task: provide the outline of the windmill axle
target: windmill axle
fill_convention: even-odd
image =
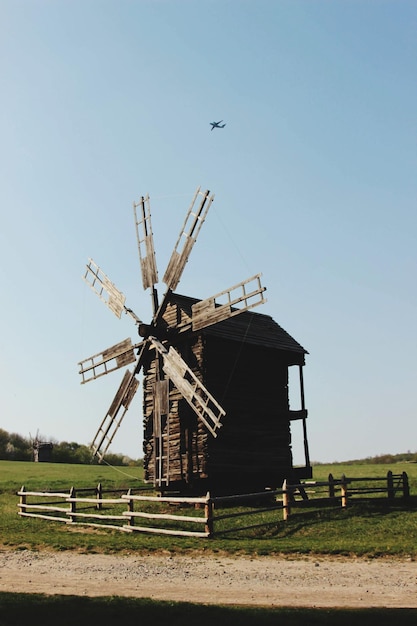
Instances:
[[[160,340],[164,340],[168,339],[168,336],[172,336],[174,334],[173,330],[161,325],[156,325],[142,323],[138,325],[138,331],[139,335],[145,339],[149,338],[151,336],[155,337]]]

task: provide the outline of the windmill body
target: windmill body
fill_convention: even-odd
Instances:
[[[92,442],[93,453],[101,460],[110,445],[139,386],[138,373],[143,372],[144,463],[145,479],[162,491],[240,493],[280,486],[284,478],[311,477],[307,442],[302,371],[306,350],[268,316],[253,312],[253,308],[266,301],[259,274],[202,301],[174,293],[214,196],[197,188],[163,279],[168,289],[160,303],[156,289],[157,273],[148,196],[133,206],[144,289],[152,289],[153,317],[147,325],[125,303],[125,298],[91,259],[84,278],[96,293],[119,318],[123,311],[132,317],[141,335],[137,344],[127,339],[79,363],[83,383],[133,363],[133,369],[126,371],[115,397]],[[305,464],[299,468],[293,468],[290,423],[295,418],[303,422]],[[300,371],[301,410],[289,410],[288,371],[293,365]]]

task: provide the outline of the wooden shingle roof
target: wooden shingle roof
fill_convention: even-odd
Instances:
[[[205,335],[222,338],[232,341],[242,342],[263,347],[269,349],[295,353],[303,358],[309,352],[301,345],[269,316],[262,314],[250,311],[240,313],[240,314],[206,328],[202,331]],[[172,294],[170,301],[176,303],[182,309],[191,312],[191,306],[199,300],[177,294]]]

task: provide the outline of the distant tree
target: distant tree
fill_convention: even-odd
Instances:
[[[8,432],[2,429],[0,429],[0,459],[5,461],[6,457],[6,447],[9,440],[9,436]]]
[[[43,436],[38,436],[37,439],[51,442],[53,445],[51,461],[56,463],[97,464],[98,460],[93,460],[91,450],[88,446],[74,442],[59,442],[51,438]],[[10,433],[0,428],[0,460],[33,461],[33,440],[30,438],[26,438],[16,433]],[[139,465],[142,463],[142,458],[136,461],[123,454],[113,454],[106,455],[106,462],[110,465],[120,466]]]
[[[131,459],[123,454],[109,453],[105,455],[105,460],[107,464],[115,466],[127,466],[131,463]]]
[[[54,445],[52,452],[52,462],[63,463],[72,463],[87,464],[91,462],[91,451],[87,446],[79,444],[75,442],[65,442],[65,441]]]
[[[6,459],[11,460],[24,461],[28,461],[32,459],[32,449],[29,440],[16,433],[11,433],[8,437],[8,441],[6,445]]]

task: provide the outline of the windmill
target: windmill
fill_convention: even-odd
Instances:
[[[30,439],[33,451],[33,458],[34,462],[50,462],[52,457],[53,443],[51,442],[41,441],[39,433],[39,428],[36,433],[35,439],[32,439],[32,436],[30,434]]]
[[[252,313],[252,309],[265,303],[260,273],[202,301],[174,293],[214,198],[210,192],[198,188],[192,200],[163,278],[167,290],[160,300],[157,288],[158,278],[151,221],[150,200],[148,195],[133,204],[137,241],[144,290],[151,289],[152,317],[150,323],[145,323],[127,306],[125,297],[93,260],[89,259],[84,276],[85,281],[119,319],[124,312],[134,320],[141,340],[135,344],[129,338],[79,363],[83,384],[125,366],[133,364],[132,370],[127,369],[109,409],[99,427],[91,445],[93,454],[101,461],[113,440],[139,386],[138,376],[142,369],[144,377],[144,453],[145,478],[161,489],[172,489],[190,487],[213,478],[214,482],[236,488],[236,476],[245,476],[243,459],[253,445],[254,436],[246,416],[249,404],[245,398],[245,377],[259,357],[259,347],[266,348],[274,361],[276,350],[285,355],[285,366],[279,365],[279,403],[284,429],[266,428],[258,458],[271,456],[269,465],[279,459],[285,474],[292,468],[288,419],[302,419],[305,425],[306,410],[302,407],[295,417],[289,417],[287,386],[288,382],[287,367],[293,364],[303,365],[306,351],[269,317]],[[269,480],[270,468],[258,460],[253,482],[254,486]],[[271,413],[267,392],[257,384],[257,396],[262,396],[267,411]],[[274,453],[266,453],[265,441],[273,441]],[[229,418],[237,411],[240,419],[229,424]],[[247,345],[252,349],[252,356],[245,355],[243,348]],[[269,378],[260,371],[262,385]],[[239,376],[235,375],[239,361],[242,365]],[[308,452],[306,447],[306,466],[309,474]],[[276,385],[275,373],[269,387]],[[229,394],[224,392],[225,385],[231,390]],[[265,409],[260,402],[260,416]],[[216,447],[215,440],[223,443]]]

